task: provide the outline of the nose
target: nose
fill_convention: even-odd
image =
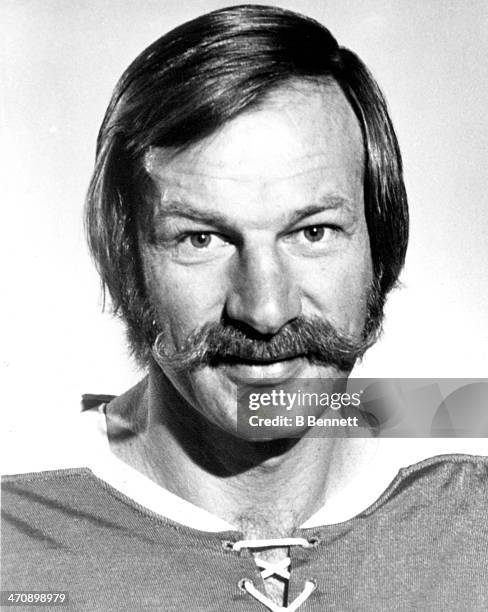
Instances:
[[[226,313],[230,319],[244,323],[263,335],[271,335],[276,333],[286,324],[300,315],[301,303],[298,286],[293,277],[291,271],[276,247],[271,246],[264,248],[245,249],[241,253],[235,269],[226,304]]]

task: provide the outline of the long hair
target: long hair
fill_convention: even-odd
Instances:
[[[141,53],[127,69],[116,86],[98,135],[95,168],[87,196],[85,220],[88,242],[104,287],[110,294],[114,312],[125,320],[133,353],[140,362],[147,363],[150,347],[157,334],[145,291],[138,247],[136,223],[138,211],[142,210],[149,179],[143,167],[143,157],[150,147],[166,147],[181,151],[201,140],[244,111],[257,107],[274,90],[291,80],[335,81],[343,91],[361,126],[365,153],[364,198],[377,298],[374,305],[376,320],[380,320],[386,295],[396,282],[404,261],[408,238],[408,210],[399,148],[383,95],[367,68],[354,53],[340,46],[327,29],[314,20],[290,11],[268,6],[242,5],[215,11],[186,23],[163,36]]]

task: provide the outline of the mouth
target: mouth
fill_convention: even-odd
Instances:
[[[282,354],[277,357],[273,357],[261,356],[256,358],[252,357],[235,355],[226,355],[220,358],[220,363],[225,364],[238,365],[242,364],[247,365],[252,365],[263,366],[286,362],[302,358],[306,358],[304,354],[290,353],[288,354]]]
[[[237,383],[243,383],[252,379],[254,384],[257,381],[263,381],[263,384],[274,384],[284,380],[300,377],[301,372],[307,363],[307,361],[304,355],[291,355],[273,359],[253,359],[230,356],[220,361],[218,367],[231,379]]]

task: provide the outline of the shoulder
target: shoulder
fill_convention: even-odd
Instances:
[[[63,529],[71,530],[73,524],[80,526],[82,517],[93,516],[102,516],[113,497],[109,486],[95,476],[91,470],[86,467],[70,468],[3,476],[1,481],[2,497],[2,520],[5,526],[11,526],[14,532],[18,531],[26,536],[28,531],[21,531],[20,525],[36,525],[50,530],[52,526],[56,526],[56,530],[61,533]]]
[[[93,489],[94,476],[88,468],[81,467],[8,475],[2,476],[1,480],[2,498],[2,519],[8,519],[13,515],[27,519],[30,515],[39,517],[40,511],[60,510],[64,503],[76,504],[86,499],[86,494],[89,489]]]
[[[425,485],[435,482],[444,485],[448,484],[453,489],[465,490],[471,488],[486,494],[486,487],[488,483],[488,456],[455,453],[439,455],[425,459],[407,467],[401,469],[399,476],[404,485],[419,482]]]
[[[400,510],[399,515],[421,509],[430,511],[422,514],[440,519],[449,517],[453,521],[456,516],[461,523],[469,524],[471,520],[482,526],[479,518],[485,514],[488,504],[488,457],[484,456],[460,454],[446,454],[428,458],[401,469],[389,488],[374,506],[395,506]]]

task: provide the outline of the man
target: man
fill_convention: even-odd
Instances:
[[[485,525],[488,463],[485,458],[456,455],[437,456],[401,469],[403,457],[386,466],[372,430],[362,427],[362,435],[318,437],[299,422],[267,428],[264,441],[249,428],[238,428],[241,409],[235,397],[249,386],[260,393],[297,380],[319,380],[327,393],[342,391],[354,363],[374,341],[380,329],[384,302],[402,269],[407,243],[407,208],[399,149],[382,94],[361,61],[314,21],[280,9],[253,5],[229,8],[203,16],[163,36],[139,56],[120,79],[99,134],[96,166],[89,192],[86,219],[90,246],[117,313],[124,318],[135,357],[148,368],[148,377],[124,395],[85,411],[85,424],[100,421],[99,459],[89,467],[8,477],[4,481],[4,590],[68,592],[72,610],[484,610],[487,605],[488,534]]]

